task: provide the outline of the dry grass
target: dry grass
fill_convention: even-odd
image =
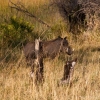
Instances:
[[[5,59],[3,59],[0,63],[0,100],[100,100],[100,52],[100,41],[99,34],[95,34],[88,37],[83,36],[83,35],[77,38],[77,40],[72,38],[74,37],[65,32],[63,28],[62,27],[61,31],[63,38],[67,34],[68,38],[68,40],[71,44],[75,50],[74,54],[69,58],[71,59],[77,56],[78,57],[78,61],[75,67],[72,83],[72,85],[70,86],[66,84],[64,85],[59,85],[59,82],[62,77],[63,73],[63,68],[64,62],[61,58],[60,60],[56,59],[52,61],[50,60],[48,60],[44,62],[45,66],[44,71],[44,75],[45,81],[41,87],[41,85],[37,86],[34,83],[34,81],[31,81],[29,74],[30,70],[30,67],[27,67],[26,64],[25,60],[21,51],[17,49],[13,50],[11,50],[8,48],[5,49],[5,51],[1,51],[3,50],[1,47],[0,51],[0,55],[4,55],[4,52],[6,52],[5,57],[3,58],[6,58],[8,54],[8,51],[10,51],[12,56],[7,58],[9,60],[5,61]],[[46,3],[50,1],[48,0],[29,0],[22,0],[22,2],[26,5],[31,4],[35,6],[37,5],[38,6]],[[61,20],[60,16],[59,15],[55,15],[59,17],[54,18],[53,15],[49,17],[51,19],[46,19],[53,23],[58,22],[57,19]],[[0,3],[0,7],[4,9],[8,5],[8,1],[4,2],[6,1],[1,0]],[[55,35],[54,35],[53,38],[57,36]],[[16,1],[18,0],[14,0],[12,1]],[[20,68],[19,66],[20,64]]]
[[[98,43],[96,42],[92,42],[90,45],[90,42],[92,41],[88,41],[87,44],[84,41],[80,46],[78,41],[72,45],[75,45],[76,43],[75,50],[76,50],[72,58],[76,56],[78,56],[78,61],[75,67],[74,76],[73,75],[72,85],[70,86],[66,84],[64,85],[59,85],[59,82],[62,77],[63,73],[63,62],[65,61],[55,59],[54,61],[49,60],[45,61],[45,66],[44,75],[45,81],[43,85],[44,86],[36,86],[34,83],[34,81],[31,81],[29,76],[30,68],[28,67],[26,67],[25,59],[20,60],[21,57],[24,55],[22,53],[21,56],[18,52],[15,57],[19,58],[17,62],[13,61],[7,64],[3,63],[4,66],[8,66],[8,67],[1,70],[0,73],[0,100],[99,100],[100,98],[100,79],[99,81],[100,77],[100,52],[96,48],[100,45],[94,46]],[[20,68],[19,65],[20,61],[21,61]]]
[[[10,0],[10,1],[18,3],[20,2],[27,5],[31,5],[38,6],[42,4],[44,4],[50,1],[48,0],[44,1],[46,0],[29,0],[31,1],[27,0]],[[9,2],[9,0],[6,0],[6,2],[3,0],[1,0],[0,3],[1,6],[8,6]]]

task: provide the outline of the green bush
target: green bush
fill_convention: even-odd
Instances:
[[[0,34],[1,32],[0,37],[0,41],[2,41],[2,46],[4,44],[9,45],[14,47],[19,44],[19,43],[23,41],[23,42],[27,39],[29,39],[27,38],[34,34],[33,30],[34,28],[34,26],[30,23],[26,21],[22,18],[17,18],[16,16],[12,16],[14,17],[11,17],[9,23],[2,23],[0,26]]]

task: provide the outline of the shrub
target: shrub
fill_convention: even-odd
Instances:
[[[1,33],[0,31],[1,35],[0,33],[0,41],[2,41],[2,46],[4,44],[9,45],[14,47],[20,43],[22,42],[26,42],[24,41],[27,40],[30,36],[34,34],[33,30],[34,28],[34,26],[30,23],[26,21],[22,18],[19,18],[15,16],[14,16],[10,18],[10,22],[8,23],[2,23],[0,26]]]

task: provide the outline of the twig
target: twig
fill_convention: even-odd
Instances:
[[[42,20],[31,13],[22,5],[20,5],[22,4],[18,5],[14,3],[10,0],[8,1],[14,6],[9,6],[12,8],[24,13],[25,14],[29,16],[34,18],[34,19],[40,23],[45,25],[50,28],[50,25],[49,25],[43,21]]]

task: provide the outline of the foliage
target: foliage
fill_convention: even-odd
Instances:
[[[34,26],[30,23],[26,21],[22,18],[19,18],[15,16],[14,16],[10,18],[10,22],[8,23],[2,23],[0,26],[1,33],[0,36],[0,42],[1,40],[3,44],[12,45],[10,46],[15,46],[19,43],[23,41],[25,41],[25,39],[32,35],[33,34],[35,34],[33,32]]]
[[[47,4],[45,3],[49,0],[29,0],[19,0],[25,4],[25,6],[30,5],[35,8],[36,12],[35,12],[37,16],[38,16],[49,23],[52,27],[51,29],[48,29],[44,26],[35,22],[34,20],[26,16],[26,20],[22,18],[18,18],[15,16],[11,17],[12,14],[17,12],[14,11],[11,15],[11,13],[7,11],[9,10],[8,8],[6,11],[0,10],[0,15],[2,15],[1,12],[2,11],[4,13],[2,14],[7,13],[7,16],[5,16],[5,19],[7,19],[7,22],[3,22],[4,18],[0,16],[0,38],[0,42],[3,46],[0,45],[0,100],[25,100],[23,99],[30,100],[99,100],[100,98],[100,70],[99,72],[100,66],[100,32],[94,31],[94,37],[93,34],[92,34],[87,37],[81,34],[82,35],[77,36],[77,39],[71,36],[74,36],[71,34],[67,34],[66,29],[66,25],[59,24],[58,20],[60,20],[63,22],[58,12],[51,9],[51,7],[47,14],[45,9],[43,12],[40,8],[39,8],[42,3]],[[55,35],[60,35],[64,36],[68,35],[68,41],[69,41],[71,45],[75,50],[72,56],[67,56],[66,60],[68,59],[72,59],[77,56],[78,57],[78,61],[75,67],[74,73],[72,79],[71,85],[63,84],[59,84],[63,74],[63,67],[65,60],[66,59],[61,58],[61,60],[56,59],[52,61],[48,59],[44,60],[45,67],[44,68],[44,78],[45,80],[43,85],[36,86],[34,83],[34,79],[33,82],[30,77],[30,67],[28,67],[24,58],[22,51],[18,48],[10,48],[5,46],[5,44],[7,45],[11,45],[15,46],[22,41],[32,38],[32,40],[41,35],[38,34],[42,35],[41,39],[50,39],[56,37]],[[3,9],[5,9],[5,3],[8,7],[8,1],[10,0],[0,0],[0,9],[2,4]],[[33,30],[28,32],[27,28],[22,28],[21,24],[24,23],[24,27],[29,26],[34,28],[31,29]],[[11,19],[12,19],[15,18],[14,20],[17,24],[16,26],[12,24]],[[30,22],[34,22],[34,26],[30,23],[28,21],[28,25],[25,24],[28,18]],[[18,15],[22,16],[22,12]],[[74,1],[72,0],[65,0],[68,1]],[[15,1],[19,1],[17,0],[12,0]],[[96,1],[98,0],[94,0],[92,1]],[[65,4],[69,4],[68,2]],[[69,7],[73,8],[72,6]],[[72,4],[75,5],[75,3]],[[33,9],[30,10],[33,11]],[[22,20],[22,22],[19,21]]]
[[[97,1],[91,0],[87,1],[89,0],[54,0],[53,4],[56,4],[62,17],[63,17],[65,21],[70,27],[69,31],[72,33],[79,33],[84,32],[80,30],[83,29],[87,31],[91,31],[98,30],[98,29],[100,26],[99,19],[100,21],[100,0],[95,0]]]

